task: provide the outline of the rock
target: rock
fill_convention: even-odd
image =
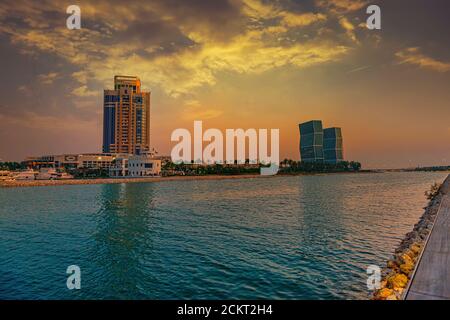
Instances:
[[[398,265],[395,261],[391,260],[390,259],[387,263],[387,267],[390,269],[398,269]]]
[[[416,238],[418,235],[417,231],[411,231],[413,232],[409,232],[407,235],[407,238],[412,239]]]
[[[421,245],[416,243],[416,244],[411,245],[410,250],[417,255],[420,253],[422,248]]]
[[[380,290],[376,296],[378,298],[385,299],[390,296],[394,294],[394,291],[392,289],[384,288]]]
[[[402,257],[403,263],[407,263],[409,262],[413,263],[414,261],[414,253],[410,252],[412,251],[406,250],[405,253],[402,254]]]
[[[402,295],[402,293],[403,293],[405,289],[402,288],[400,289],[395,290],[396,295],[398,299],[401,299]]]
[[[404,251],[405,256],[406,255],[414,262],[415,259],[417,255],[412,251],[412,250],[408,249]]]
[[[388,284],[391,289],[400,289],[406,287],[408,280],[407,276],[403,274],[397,274],[393,276],[391,276],[388,280]]]
[[[396,255],[396,260],[395,260],[398,265],[401,265],[407,263],[411,263],[411,265],[414,261],[413,260],[408,254],[404,253],[401,253]]]
[[[414,269],[414,264],[410,263],[405,263],[401,265],[400,264],[400,268],[401,272],[405,274],[405,275],[409,275]]]

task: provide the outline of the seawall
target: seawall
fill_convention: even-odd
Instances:
[[[375,292],[372,298],[376,300],[400,300],[404,299],[411,285],[411,281],[414,277],[419,263],[431,234],[444,198],[450,194],[450,174],[436,191],[431,194],[431,198],[423,214],[411,232],[407,233],[405,237],[400,244],[382,272],[381,288]]]

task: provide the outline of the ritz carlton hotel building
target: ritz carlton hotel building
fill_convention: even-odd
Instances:
[[[150,149],[150,92],[141,91],[141,82],[138,77],[130,76],[114,76],[114,90],[104,90],[103,116],[103,153],[75,154],[51,155],[39,157],[28,157],[24,162],[30,167],[47,167],[80,169],[81,168],[97,168],[109,171],[111,177],[144,177],[161,175],[161,162]]]
[[[148,176],[159,175],[161,168],[161,161],[153,159],[150,149],[150,92],[141,91],[141,82],[138,77],[126,76],[114,76],[114,90],[104,90],[104,108],[103,131],[103,153],[113,153],[118,155],[110,169],[110,174],[112,177],[141,176]],[[124,154],[129,156],[119,156]]]
[[[141,154],[150,149],[150,92],[141,91],[141,83],[139,78],[127,76],[115,76],[114,81],[114,90],[104,90],[104,108],[103,131],[103,153],[114,153]]]

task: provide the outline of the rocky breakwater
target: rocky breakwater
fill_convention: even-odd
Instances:
[[[442,199],[446,194],[450,194],[450,175],[442,185],[436,184],[431,187],[431,190],[426,192],[426,195],[430,201],[425,209],[424,213],[417,224],[415,224],[413,230],[407,234],[400,244],[382,272],[381,288],[375,292],[372,298],[376,300],[399,300],[403,299],[405,291],[411,279],[431,231],[440,207]]]

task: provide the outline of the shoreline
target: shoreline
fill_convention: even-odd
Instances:
[[[140,178],[142,177],[132,178],[106,178],[84,179],[51,180],[17,180],[0,182],[0,188],[31,187],[56,186],[69,185],[81,185],[104,184],[135,183],[162,182],[171,181],[189,181],[212,180],[252,179],[260,178],[281,177],[308,176],[315,175],[343,174],[376,173],[376,172],[366,172],[341,172],[319,173],[301,173],[283,174],[283,173],[272,176],[266,176],[258,174],[225,175],[208,175],[186,176],[150,177]]]
[[[258,174],[246,174],[244,175],[216,175],[194,176],[180,176],[162,177],[130,178],[108,178],[86,179],[51,180],[20,180],[0,182],[0,188],[30,187],[60,186],[67,185],[84,185],[107,184],[136,183],[162,182],[169,181],[186,181],[209,180],[222,180],[245,179],[262,178],[273,177],[271,176],[262,176]]]
[[[165,182],[168,181],[189,181],[212,180],[250,179],[263,178],[280,177],[312,176],[352,174],[374,174],[381,173],[380,171],[362,170],[363,171],[351,172],[320,172],[310,173],[306,172],[292,173],[279,173],[273,176],[265,176],[258,174],[224,175],[208,175],[186,176],[149,177],[123,178],[105,178],[54,180],[20,180],[4,181],[0,182],[0,188],[33,187],[58,186],[69,185],[83,185],[106,184],[133,183]]]

